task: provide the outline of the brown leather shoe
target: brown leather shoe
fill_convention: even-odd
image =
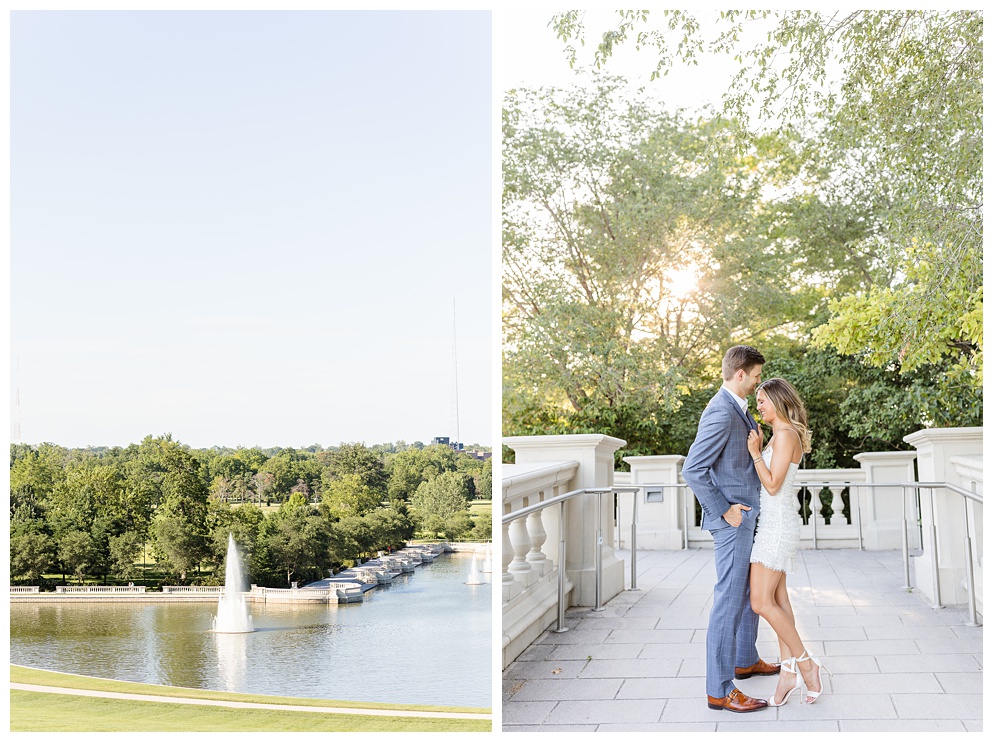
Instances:
[[[767,676],[779,674],[781,665],[777,664],[768,663],[760,658],[756,663],[748,667],[736,667],[734,676],[736,680],[746,679],[754,675],[763,676]]]
[[[735,689],[723,698],[716,698],[708,695],[708,707],[712,709],[725,709],[734,712],[742,713],[756,711],[768,706],[767,700],[753,698],[745,695],[739,689]]]

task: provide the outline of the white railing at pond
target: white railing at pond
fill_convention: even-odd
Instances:
[[[73,594],[143,594],[146,590],[146,586],[56,586],[56,593]]]
[[[206,594],[219,595],[224,592],[224,586],[162,586],[162,592],[172,594]]]
[[[297,603],[314,602],[357,602],[362,600],[362,589],[356,585],[339,584],[326,588],[272,588],[253,586],[250,595],[265,602],[293,602]]]

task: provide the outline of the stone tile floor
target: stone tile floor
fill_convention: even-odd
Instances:
[[[968,627],[964,606],[932,609],[923,596],[905,590],[901,552],[865,552],[854,550],[799,551],[797,571],[787,577],[801,638],[833,675],[823,674],[825,691],[815,705],[799,705],[797,692],[786,706],[741,715],[707,708],[705,696],[705,639],[714,579],[712,550],[638,553],[638,591],[626,590],[607,603],[601,613],[578,607],[566,612],[569,631],[559,634],[547,631],[503,672],[502,727],[504,732],[699,731],[786,731],[873,732],[981,731],[983,714],[983,660],[982,627]],[[767,697],[775,690],[775,677],[757,677],[737,682],[747,695]],[[778,646],[771,628],[762,621],[757,645],[764,660],[778,659]]]

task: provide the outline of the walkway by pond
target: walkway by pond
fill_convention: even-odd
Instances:
[[[952,607],[934,611],[919,594],[904,590],[901,553],[848,550],[800,551],[797,571],[787,577],[801,638],[834,675],[823,674],[825,693],[814,705],[800,705],[795,694],[787,706],[743,714],[708,709],[705,697],[705,638],[715,575],[711,549],[638,553],[638,591],[625,591],[607,603],[602,613],[576,607],[566,612],[569,631],[559,634],[547,631],[504,671],[502,725],[504,732],[527,731],[818,731],[833,732],[920,731],[981,731],[983,706],[982,628],[965,626],[965,611]],[[737,682],[745,694],[767,698],[775,689],[776,677],[756,677]],[[759,636],[759,655],[772,662],[779,658],[775,635],[763,620]]]
[[[132,701],[213,706],[237,709],[292,711],[302,713],[316,713],[415,718],[458,719],[490,719],[491,715],[483,713],[474,713],[408,710],[400,709],[369,709],[365,708],[308,706],[281,704],[253,703],[207,699],[88,690],[10,682],[11,690],[23,690],[44,693],[83,696]]]

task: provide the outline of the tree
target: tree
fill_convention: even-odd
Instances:
[[[14,579],[24,579],[28,584],[40,582],[43,574],[51,568],[55,561],[55,545],[51,536],[43,531],[40,527],[30,528],[16,528],[11,523],[10,546],[10,576]]]
[[[44,442],[36,450],[29,447],[11,447],[10,492],[11,513],[21,504],[28,504],[34,516],[41,516],[43,509],[43,504],[51,495],[56,485],[63,475],[63,466],[68,453],[65,449]]]
[[[750,138],[729,120],[691,120],[664,111],[660,104],[616,78],[600,76],[585,87],[513,91],[506,97],[504,121],[504,431],[509,434],[609,432],[628,441],[626,455],[673,450],[669,424],[693,390],[717,377],[724,348],[742,342],[765,346],[792,341],[825,312],[831,292],[856,286],[876,269],[870,254],[846,250],[846,243],[873,231],[863,205],[838,202],[828,185],[824,168],[799,154],[803,144],[789,133]]]
[[[134,532],[127,532],[109,538],[109,546],[110,568],[117,576],[123,579],[131,579],[137,572],[135,562],[143,547],[144,543],[140,535]]]
[[[272,457],[263,464],[259,471],[259,475],[266,473],[272,475],[271,493],[277,500],[281,500],[288,496],[292,487],[296,484],[298,477],[296,468],[289,454],[284,455],[281,451],[280,454]]]
[[[289,509],[275,519],[275,530],[268,539],[270,552],[277,563],[283,566],[288,584],[292,581],[292,577],[295,573],[303,579],[316,579],[324,576],[330,565],[329,549],[331,540],[331,528],[329,523],[317,513],[316,509],[309,506],[303,506]]]
[[[381,499],[386,495],[388,483],[388,475],[380,457],[361,442],[342,445],[330,451],[318,454],[318,458],[325,467],[322,476],[322,481],[325,486],[331,481],[351,475],[357,476],[365,486],[379,494]]]
[[[492,456],[484,460],[482,470],[479,476],[479,482],[477,486],[477,498],[484,500],[492,500],[492,490],[493,472],[492,467],[493,463]]]
[[[469,504],[468,491],[469,493],[468,475],[460,472],[445,472],[428,481],[421,484],[411,500],[411,505],[422,519],[434,516],[446,522],[458,513],[468,510]]]
[[[717,38],[708,44],[694,15],[681,11],[663,11],[664,28],[650,28],[648,11],[619,11],[619,25],[603,33],[594,62],[602,67],[618,44],[629,42],[658,49],[656,76],[677,63],[695,63],[704,50],[733,55],[741,67],[725,97],[725,111],[737,116],[747,115],[749,105],[758,98],[761,115],[778,127],[791,123],[817,135],[811,150],[833,161],[838,182],[861,182],[884,197],[889,206],[877,217],[884,228],[871,238],[884,248],[892,280],[840,298],[831,305],[832,318],[816,332],[816,341],[881,368],[893,364],[909,372],[926,365],[947,367],[953,386],[971,387],[970,396],[977,399],[982,379],[982,11],[862,10],[843,15],[806,11],[722,11]],[[579,11],[558,14],[552,22],[563,41],[583,40],[585,32]],[[751,48],[740,43],[746,23],[764,19],[771,29],[766,39]]]
[[[209,554],[209,547],[207,527],[208,501],[208,489],[200,462],[185,448],[169,440],[162,448],[162,500],[155,513],[153,524],[154,545],[158,556],[171,565],[179,575],[181,580],[185,580],[189,571],[199,567],[200,562]]]
[[[382,494],[368,485],[360,474],[345,474],[324,484],[322,502],[333,519],[337,519],[353,516],[360,516],[377,508],[382,500]]]
[[[200,563],[208,554],[208,545],[205,533],[192,522],[180,516],[171,514],[166,510],[160,510],[154,518],[152,532],[157,561],[170,567],[184,583],[188,573],[198,567]]]
[[[452,540],[459,540],[464,538],[473,529],[474,523],[473,519],[468,511],[463,511],[454,514],[446,520],[443,531],[447,539]]]
[[[76,576],[80,584],[83,584],[84,577],[90,573],[98,558],[97,550],[92,538],[88,532],[80,530],[73,530],[65,533],[59,541],[58,550],[58,556],[64,568]]]

